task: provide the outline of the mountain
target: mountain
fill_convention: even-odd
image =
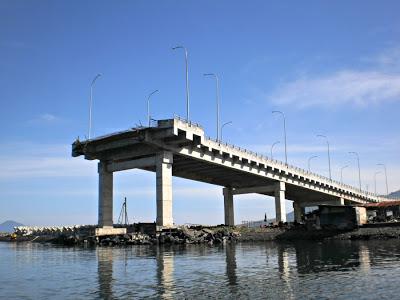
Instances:
[[[259,220],[257,221],[250,221],[248,225],[250,227],[259,227],[261,225],[265,225],[265,224],[264,220]],[[286,218],[287,218],[286,221],[289,222],[294,222],[294,211],[290,211],[292,212],[287,213]],[[273,219],[269,219],[268,218],[267,223],[273,223],[275,222],[275,218]]]
[[[14,232],[14,227],[19,226],[24,226],[23,224],[10,220],[8,220],[0,224],[0,232]]]
[[[400,199],[400,190],[393,192],[388,195],[389,198]]]

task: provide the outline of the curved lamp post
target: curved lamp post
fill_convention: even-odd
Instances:
[[[311,172],[310,164],[312,159],[319,157],[317,156],[311,156],[308,160],[308,171]]]
[[[220,133],[220,137],[222,141],[222,135],[224,126],[231,124],[232,124],[232,121],[229,121],[227,122],[222,125],[220,131],[221,129]]]
[[[150,108],[150,99],[152,95],[159,91],[160,90],[155,90],[149,94],[147,100],[147,111],[148,127],[152,126],[151,125],[151,121]]]
[[[340,183],[343,184],[343,169],[347,168],[349,166],[347,165],[342,167],[341,166],[340,175]]]
[[[331,167],[330,152],[330,147],[328,139],[325,135],[317,135],[317,137],[320,137],[325,139],[327,144],[328,156],[329,172],[329,176],[330,180],[332,180],[331,171]]]
[[[219,87],[219,79],[217,75],[213,73],[209,73],[205,74],[202,75],[206,76],[212,76],[215,78],[216,82],[216,110],[217,108],[216,116],[217,122],[216,126],[217,130],[216,129],[217,135],[217,141],[221,140],[220,139],[220,106]]]
[[[378,171],[374,173],[374,190],[376,196],[377,194],[377,190],[376,175],[377,175],[381,173],[381,171]]]
[[[381,166],[383,166],[384,170],[385,177],[386,187],[386,195],[389,195],[388,188],[387,172],[386,165],[381,163],[376,165]]]
[[[96,75],[92,81],[90,87],[90,92],[89,109],[89,122],[88,137],[89,141],[91,138],[92,120],[92,116],[93,98],[93,87],[98,78],[103,74],[101,74],[100,73]]]
[[[283,118],[284,131],[284,135],[285,151],[285,161],[286,165],[288,165],[287,156],[287,147],[286,130],[286,121],[285,114],[281,111],[272,111],[272,113],[276,113],[281,114]]]
[[[274,146],[280,143],[280,141],[277,141],[271,145],[271,150],[270,151],[271,155],[271,159],[273,159],[273,150]]]
[[[359,156],[357,152],[349,152],[349,154],[353,154],[355,155],[357,159],[358,167],[359,187],[360,191],[362,190],[361,187],[361,180],[360,165]]]
[[[186,121],[188,121],[189,123],[190,118],[190,114],[189,107],[190,103],[189,96],[189,89],[188,66],[188,53],[187,49],[183,46],[175,46],[177,47],[173,47],[172,50],[181,49],[183,49],[185,53],[185,57],[186,73]]]

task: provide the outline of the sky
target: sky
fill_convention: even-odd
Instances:
[[[204,127],[207,136],[216,137],[215,84],[203,73],[215,73],[220,77],[221,123],[233,121],[224,128],[224,141],[268,155],[274,142],[281,141],[274,147],[273,158],[284,160],[282,117],[272,114],[272,110],[282,110],[286,115],[288,160],[290,164],[307,169],[309,157],[315,156],[310,165],[312,171],[328,176],[327,142],[315,135],[322,134],[328,137],[331,153],[332,177],[338,180],[343,166],[343,182],[358,186],[358,168],[353,151],[359,153],[363,188],[374,192],[376,171],[376,189],[379,194],[386,194],[385,179],[381,162],[387,166],[389,192],[400,189],[400,22],[398,1],[111,1],[17,1],[1,0],[0,8],[0,222],[10,219],[29,225],[97,224],[98,179],[97,162],[71,157],[71,144],[78,137],[84,139],[88,134],[90,83],[98,72],[102,74],[94,86],[92,136],[97,136],[146,123],[146,100],[149,93],[158,88],[152,99],[151,112],[153,119],[167,119],[176,115],[185,116],[185,63],[183,50],[171,51],[172,46],[183,45],[188,49],[191,119]],[[224,221],[222,187],[173,178],[173,214],[175,223],[220,224]],[[114,220],[117,221],[123,199],[127,196],[129,217],[132,222],[156,220],[155,173],[138,170],[115,173],[114,181]],[[274,200],[270,197],[250,194],[235,197],[235,222],[263,219],[265,213],[274,218]],[[286,201],[287,211],[292,210],[292,201]]]

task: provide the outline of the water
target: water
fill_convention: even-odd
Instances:
[[[33,243],[0,243],[0,299],[128,299],[145,298],[178,299],[185,298],[252,299],[256,298],[271,299],[400,299],[400,240],[359,242],[348,241],[285,243],[266,243],[227,245],[223,247],[211,247],[195,245],[175,247],[135,246],[124,248],[110,248],[106,247],[88,248],[57,247]]]

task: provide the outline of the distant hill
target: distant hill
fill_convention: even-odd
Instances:
[[[400,199],[400,190],[393,192],[388,195],[389,198]]]
[[[258,227],[265,224],[264,220],[258,220],[256,221],[252,221],[251,220],[250,227]],[[286,217],[286,221],[289,222],[294,222],[294,211],[290,211],[292,212],[287,213]],[[273,219],[269,219],[268,218],[267,223],[273,223],[275,222],[275,218]]]
[[[0,232],[14,232],[14,227],[19,226],[24,226],[23,224],[10,220],[8,220],[0,224]]]

